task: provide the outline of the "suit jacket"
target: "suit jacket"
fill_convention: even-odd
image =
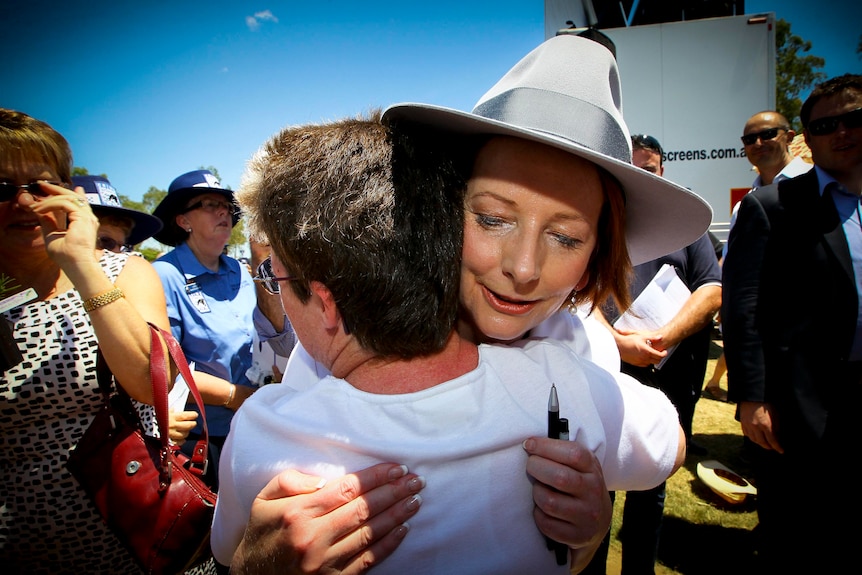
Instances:
[[[856,328],[858,299],[848,245],[831,194],[820,196],[816,172],[812,170],[800,176],[758,189],[743,198],[737,219],[729,238],[727,257],[723,267],[723,293],[722,320],[730,396],[732,401],[770,402],[776,409],[775,433],[788,453],[800,448],[821,448],[823,440],[849,431],[852,419],[858,417],[859,381],[847,360]]]

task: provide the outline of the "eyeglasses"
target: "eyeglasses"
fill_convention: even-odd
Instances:
[[[121,253],[131,247],[118,241],[110,237],[106,236],[97,237],[96,245],[97,249],[102,249],[117,253]]]
[[[756,143],[759,138],[763,142],[771,140],[777,137],[780,130],[787,130],[783,128],[771,128],[756,133],[748,134],[742,136],[741,139],[744,145],[752,145]]]
[[[832,134],[837,130],[839,123],[842,123],[848,130],[862,126],[862,108],[858,108],[854,110],[840,115],[819,118],[809,122],[807,129],[810,134],[818,136]]]
[[[208,199],[203,199],[185,208],[182,213],[186,213],[194,210],[201,209],[213,213],[223,209],[232,214],[235,210],[235,204],[227,201],[223,201]]]
[[[259,264],[257,268],[257,276],[253,277],[253,281],[260,283],[265,290],[272,295],[280,295],[280,286],[278,282],[283,281],[295,281],[299,279],[298,277],[286,276],[288,277],[276,277],[273,272],[271,258],[268,257]]]
[[[635,148],[651,150],[656,152],[663,156],[663,149],[657,138],[644,134],[639,134],[631,136],[632,143]]]
[[[21,189],[26,191],[32,195],[40,197],[47,197],[48,194],[41,188],[40,183],[48,183],[63,186],[64,184],[60,182],[31,182],[27,184],[15,184],[7,182],[0,183],[0,202],[6,202],[15,199]]]

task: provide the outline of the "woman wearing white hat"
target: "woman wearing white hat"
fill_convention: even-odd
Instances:
[[[686,245],[704,233],[712,218],[708,205],[690,191],[632,166],[629,133],[622,119],[618,73],[611,53],[597,43],[565,35],[547,41],[523,59],[480,100],[472,113],[420,104],[390,106],[383,118],[392,123],[418,124],[452,137],[453,145],[475,136],[481,144],[467,188],[461,299],[464,314],[458,331],[479,342],[516,340],[528,335],[558,338],[584,354],[585,332],[582,324],[560,309],[569,305],[600,303],[608,296],[627,302],[627,274],[632,263],[642,263]],[[266,556],[282,560],[299,558],[324,568],[358,571],[391,553],[408,531],[399,525],[416,511],[409,482],[400,479],[375,490],[395,468],[382,464],[321,488],[316,478],[300,478],[292,471],[278,476],[257,500],[246,535],[256,544],[242,547],[242,564]],[[573,548],[572,567],[582,567],[610,524],[610,507],[605,490],[616,486],[605,482],[595,459],[576,443],[530,437],[526,472],[536,480],[534,491],[539,529]],[[661,459],[672,445],[678,463],[684,450],[680,429],[674,436],[645,434],[641,455]],[[298,348],[286,370],[285,381],[314,381],[320,371]],[[357,500],[344,496],[345,485],[365,494]],[[639,426],[639,414],[626,414],[627,425]],[[304,548],[296,536],[312,543]]]

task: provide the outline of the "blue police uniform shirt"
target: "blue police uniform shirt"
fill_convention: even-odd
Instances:
[[[253,315],[257,302],[253,281],[247,269],[236,260],[224,255],[220,256],[219,272],[212,272],[200,263],[185,242],[153,263],[161,279],[167,300],[167,310],[173,334],[181,346],[189,362],[195,362],[195,370],[219,377],[238,385],[252,386],[245,373],[252,364]],[[206,405],[207,430],[211,436],[222,437],[228,434],[234,411],[221,406]],[[201,427],[199,423],[192,433],[201,433]]]

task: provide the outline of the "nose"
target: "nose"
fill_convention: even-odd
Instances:
[[[525,284],[538,280],[541,274],[541,262],[543,256],[539,240],[526,233],[520,233],[505,243],[501,260],[503,274],[511,278],[515,284]]]

